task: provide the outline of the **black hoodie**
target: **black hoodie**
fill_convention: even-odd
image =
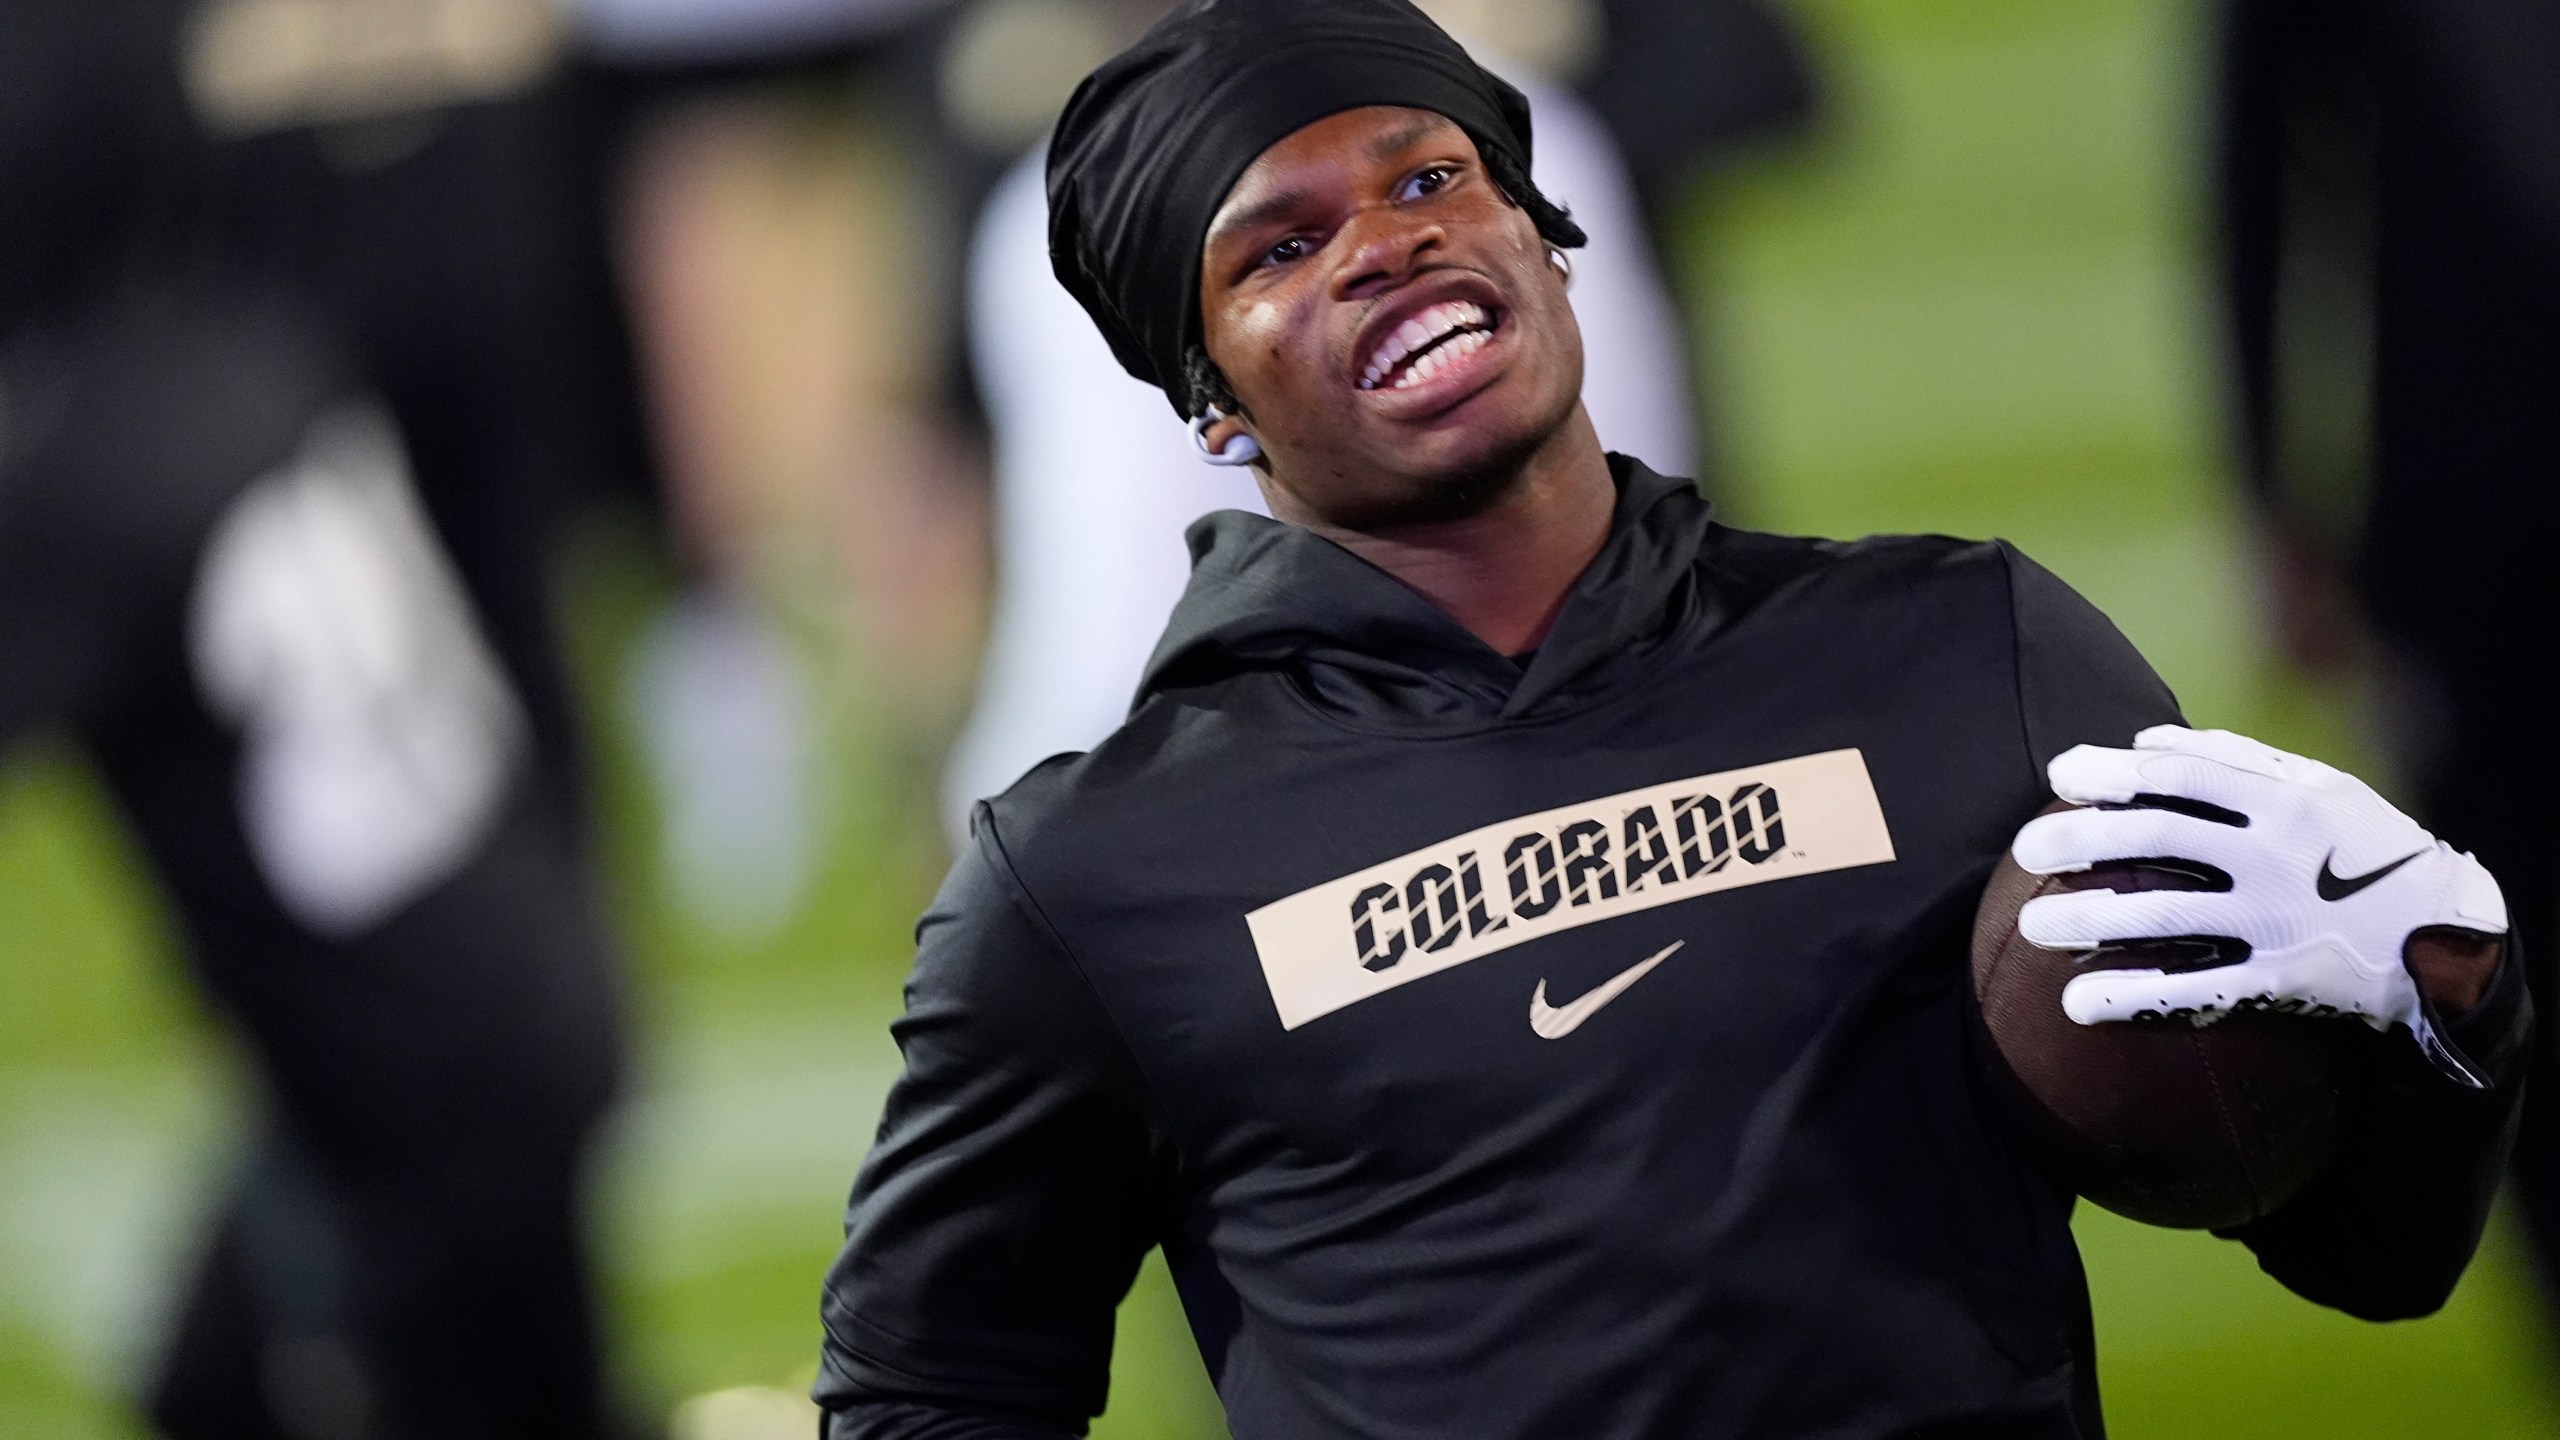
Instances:
[[[827,1282],[821,1400],[834,1437],[1071,1436],[1103,1405],[1114,1310],[1147,1247],[1163,1244],[1238,1440],[1353,1438],[2098,1435],[2086,1291],[2060,1194],[2011,1145],[1975,1086],[1963,1000],[1969,923],[1991,865],[2043,803],[2050,756],[2179,718],[2170,692],[2098,611],[2007,545],[1923,538],[1812,542],[1722,527],[1689,485],[1612,456],[1620,493],[1612,534],[1526,666],[1496,653],[1391,577],[1305,530],[1229,511],[1193,528],[1194,574],[1125,727],[1088,755],[1053,758],[975,815],[974,837],[925,920],[898,1039],[907,1061],[851,1200],[847,1247]],[[2513,967],[2456,1038],[2504,1082],[2480,1096],[2407,1065],[2333,1173],[2243,1237],[2286,1284],[2362,1315],[2417,1314],[2441,1302],[2476,1244],[2514,1103],[2523,1008]]]

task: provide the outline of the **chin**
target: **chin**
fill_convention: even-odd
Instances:
[[[1507,428],[1497,432],[1478,431],[1451,445],[1452,436],[1433,436],[1424,456],[1409,453],[1379,467],[1400,477],[1391,495],[1381,494],[1363,516],[1361,529],[1447,523],[1467,519],[1490,508],[1524,480],[1527,460],[1545,443],[1552,429]]]
[[[1507,413],[1489,414],[1462,426],[1447,426],[1419,438],[1391,466],[1407,476],[1405,506],[1417,520],[1446,521],[1466,518],[1491,506],[1523,480],[1530,459],[1553,440],[1573,414],[1577,397],[1568,394],[1558,406],[1538,406],[1539,413],[1522,414],[1520,408],[1502,407]]]

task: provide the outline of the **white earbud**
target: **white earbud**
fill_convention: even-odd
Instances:
[[[1563,249],[1550,246],[1549,251],[1551,262],[1562,275],[1566,288],[1570,290],[1574,277],[1573,264],[1571,258]]]
[[[1189,428],[1196,448],[1206,463],[1221,466],[1248,466],[1261,457],[1260,445],[1251,435],[1240,433],[1230,438],[1220,450],[1210,451],[1205,434],[1207,428],[1226,417],[1217,409],[1211,406],[1206,412],[1190,421]]]

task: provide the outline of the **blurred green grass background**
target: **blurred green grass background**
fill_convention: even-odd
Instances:
[[[1824,55],[1835,105],[1822,134],[1702,185],[1672,270],[1699,300],[1726,501],[1750,524],[1832,534],[1915,529],[2012,537],[2115,616],[2176,687],[2192,715],[2371,771],[2348,693],[2287,675],[2261,652],[2242,532],[2220,458],[2199,202],[2205,16],[2191,4],[2142,0],[1806,0],[1794,7]],[[604,530],[580,551],[563,593],[597,736],[606,878],[631,956],[643,1062],[606,1156],[598,1217],[624,1385],[645,1416],[722,1386],[805,1384],[815,1346],[814,1287],[837,1242],[837,1211],[896,1061],[886,1036],[912,923],[942,864],[930,814],[931,748],[892,730],[864,686],[891,682],[837,666],[827,713],[839,801],[818,900],[782,935],[749,947],[698,931],[655,898],[652,803],[619,697],[633,640],[670,585],[638,538]],[[139,1434],[120,1394],[147,1361],[159,1309],[192,1244],[202,1188],[219,1176],[246,1093],[235,1058],[184,988],[167,920],[76,754],[39,742],[0,760],[0,1434],[102,1440]],[[2421,1323],[2370,1327],[2293,1300],[2232,1246],[2084,1212],[2079,1227],[2093,1287],[2111,1427],[2118,1437],[2521,1437],[2560,1433],[2544,1322],[2504,1223],[2447,1311]],[[1152,1265],[1125,1309],[1107,1440],[1217,1435],[1216,1412],[1160,1266]]]

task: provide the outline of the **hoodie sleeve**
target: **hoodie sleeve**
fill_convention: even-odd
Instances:
[[[979,806],[975,835],[921,923],[905,1015],[892,1027],[905,1063],[849,1202],[846,1245],[824,1284],[822,1365],[814,1390],[833,1440],[1005,1440],[1079,1435],[1104,1405],[1115,1313],[1146,1251],[1159,1240],[1171,1190],[1172,1158],[1133,1063],[1098,1001],[1005,864],[986,806]]]
[[[2489,992],[2471,1011],[2438,1022],[2449,1040],[2494,1080],[2488,1090],[2470,1091],[2439,1075],[2404,1034],[2373,1035],[2372,1088],[2357,1124],[2331,1166],[2300,1195],[2264,1219],[2220,1234],[2248,1245],[2264,1270],[2303,1297],[2372,1320],[2430,1314],[2451,1294],[2478,1243],[2513,1138],[2532,1020],[2514,941]],[[2124,745],[2143,726],[2183,721],[2173,696],[2134,648],[2096,608],[2034,562],[2007,546],[2022,722],[2036,793],[2049,800],[2042,767],[2057,753],[2077,743]]]
[[[2184,723],[2176,698],[2144,658],[2103,613],[2057,577],[2003,541],[1999,546],[2008,569],[2020,715],[2033,787],[2043,801],[2051,799],[2044,768],[2053,757],[2077,744],[2127,746],[2139,730],[2155,724]]]

